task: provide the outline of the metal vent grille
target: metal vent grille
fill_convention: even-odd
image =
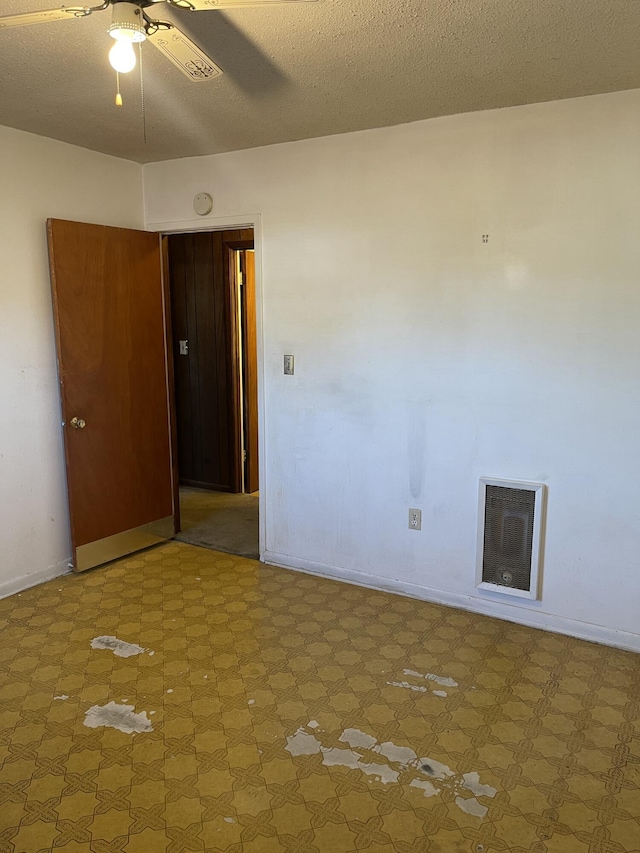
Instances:
[[[536,492],[532,490],[491,485],[486,485],[482,574],[483,582],[525,591],[531,591],[532,558],[535,502]]]

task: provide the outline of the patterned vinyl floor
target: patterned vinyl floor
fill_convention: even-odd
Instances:
[[[640,657],[474,615],[274,568],[185,544],[172,543],[98,570],[61,578],[0,602],[0,853],[181,853],[185,851],[227,851],[231,853],[456,853],[526,853],[627,853],[640,851]],[[95,637],[114,637],[142,648],[122,658],[104,640],[91,646]],[[112,727],[87,727],[90,720],[143,729],[131,734]]]

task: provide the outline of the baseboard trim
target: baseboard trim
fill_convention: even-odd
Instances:
[[[449,592],[389,578],[385,578],[354,570],[326,565],[266,550],[261,558],[267,564],[344,582],[354,585],[418,599],[441,605],[473,612],[522,625],[634,652],[640,652],[640,635],[552,614],[456,593]]]
[[[0,584],[0,600],[60,576],[71,572],[70,563],[70,557],[50,567],[15,578]]]

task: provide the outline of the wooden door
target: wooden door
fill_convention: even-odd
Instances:
[[[257,365],[256,311],[255,290],[255,254],[253,250],[244,251],[244,268],[242,294],[243,385],[244,427],[244,445],[246,454],[245,465],[245,492],[251,493],[259,490],[258,461],[258,410]]]
[[[171,437],[170,357],[165,332],[166,299],[162,271],[161,239],[158,234],[58,220],[48,220],[50,264],[56,332],[74,567],[78,572],[171,537],[178,528],[177,480],[174,476]]]
[[[242,491],[242,472],[240,422],[240,407],[237,348],[237,296],[231,260],[236,246],[253,246],[253,232],[250,228],[225,231],[178,234],[168,237],[169,270],[176,390],[176,408],[179,476],[181,484],[221,491],[238,492]]]

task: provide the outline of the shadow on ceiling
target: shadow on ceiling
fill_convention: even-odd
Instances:
[[[220,66],[225,74],[249,97],[258,98],[282,89],[290,85],[290,80],[259,47],[219,11],[197,13],[185,12],[175,9],[172,14],[180,28]]]

